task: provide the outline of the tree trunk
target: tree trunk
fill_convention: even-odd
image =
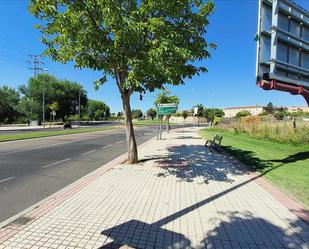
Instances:
[[[128,154],[127,163],[129,164],[133,164],[138,163],[138,155],[136,142],[134,132],[132,120],[132,116],[130,104],[130,97],[131,93],[129,92],[122,92],[121,94],[123,105],[125,120],[125,125],[127,142]]]

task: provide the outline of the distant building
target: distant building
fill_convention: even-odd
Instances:
[[[262,113],[263,111],[263,106],[255,105],[257,106],[251,106],[233,107],[228,107],[223,109],[223,110],[225,114],[224,118],[230,118],[235,117],[238,112],[243,111],[248,111],[252,114],[250,115],[258,115]]]
[[[309,107],[297,106],[290,106],[292,107],[287,107],[287,111],[290,112],[296,112],[298,111],[309,112]]]
[[[255,105],[257,106],[250,106],[232,107],[228,107],[223,109],[223,110],[225,114],[224,118],[231,118],[235,117],[238,112],[243,111],[248,111],[252,114],[250,115],[258,115],[262,113],[263,111],[263,106]],[[303,111],[304,112],[309,112],[309,107],[299,106],[291,106],[289,107],[283,107],[286,111],[291,112]],[[278,110],[282,107],[273,107],[277,110]]]

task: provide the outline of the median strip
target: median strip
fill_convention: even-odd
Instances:
[[[10,177],[0,180],[0,183],[3,183],[16,178],[17,177]]]
[[[68,159],[61,160],[47,165],[43,166],[42,167],[42,168],[46,168],[54,166],[62,163],[68,161],[72,159],[73,158],[66,158]]]
[[[47,129],[45,130],[40,131],[26,132],[14,134],[8,134],[0,135],[0,142],[29,139],[44,137],[57,136],[62,135],[66,135],[82,133],[91,132],[99,132],[114,129],[117,127],[110,126],[105,126],[107,127],[86,128],[79,128],[66,130],[48,131]]]

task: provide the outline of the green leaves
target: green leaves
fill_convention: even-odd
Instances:
[[[163,90],[165,91],[160,92],[157,97],[154,104],[157,106],[159,104],[170,103],[174,103],[179,104],[179,98],[175,95],[170,95],[170,92]]]
[[[164,84],[183,85],[185,77],[190,79],[193,75],[207,71],[205,67],[197,67],[193,62],[197,60],[202,60],[210,57],[210,52],[206,49],[216,47],[212,44],[208,45],[205,39],[206,29],[208,22],[208,16],[214,11],[214,4],[210,1],[205,3],[199,0],[150,0],[146,1],[126,0],[119,1],[113,0],[106,1],[102,0],[72,1],[62,0],[31,0],[29,6],[30,12],[39,19],[43,21],[40,25],[36,26],[42,33],[42,41],[47,47],[44,53],[53,59],[64,63],[73,60],[77,68],[89,68],[100,71],[105,75],[110,75],[114,77],[119,77],[121,88],[132,91],[152,91],[156,88],[160,88]],[[94,83],[96,88],[105,83],[107,78],[101,78]]]
[[[100,79],[95,81],[94,84],[95,91],[96,90],[98,90],[100,86],[107,82],[107,78],[106,75],[103,75]]]
[[[103,102],[95,100],[91,100],[91,98],[88,102],[87,108],[88,116],[91,120],[101,120],[110,116],[110,108]]]

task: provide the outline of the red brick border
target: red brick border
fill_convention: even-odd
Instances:
[[[251,178],[256,178],[254,181],[261,187],[268,192],[283,205],[290,211],[305,222],[309,223],[309,211],[305,209],[305,208],[288,196],[266,180],[258,175],[257,173],[252,173],[248,175]]]
[[[237,160],[237,159],[226,152],[220,152],[220,154],[224,157],[228,157],[230,161],[232,157],[233,159],[232,163],[239,167],[243,169],[248,173],[248,177],[254,181],[261,187],[269,193],[284,206],[291,212],[301,219],[307,223],[309,223],[309,210],[306,209],[300,204],[294,200],[275,186],[266,180],[261,176],[257,173],[252,171],[248,166]]]

